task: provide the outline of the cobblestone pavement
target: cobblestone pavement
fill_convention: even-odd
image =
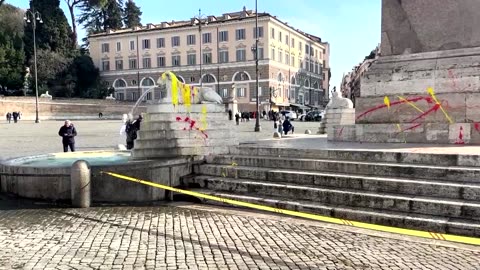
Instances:
[[[428,241],[422,242],[371,235],[339,229],[338,225],[326,227],[320,223],[253,212],[203,206],[184,205],[177,206],[123,207],[96,207],[88,209],[51,208],[31,209],[0,210],[0,269],[480,269],[480,250],[446,247]]]

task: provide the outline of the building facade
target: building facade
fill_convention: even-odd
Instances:
[[[256,91],[256,67],[255,63],[256,43],[255,13],[244,8],[241,12],[227,13],[217,17],[193,18],[187,21],[174,21],[106,32],[89,35],[90,54],[96,66],[100,69],[102,78],[115,90],[115,97],[120,100],[136,100],[154,86],[155,91],[146,94],[144,98],[148,100],[159,99],[162,93],[155,83],[164,71],[173,71],[182,82],[195,86],[210,87],[214,89],[227,101],[233,92],[240,111],[255,111]],[[329,80],[329,44],[314,36],[294,28],[267,13],[258,13],[259,100],[261,110],[290,108],[321,107],[328,98]]]
[[[380,46],[377,46],[364,60],[363,62],[353,68],[352,67],[352,71],[343,76],[342,81],[340,87],[340,91],[342,96],[348,98],[352,101],[355,107],[355,102],[356,98],[361,96],[360,95],[361,79],[364,75],[369,69],[372,64],[377,60],[380,55]]]

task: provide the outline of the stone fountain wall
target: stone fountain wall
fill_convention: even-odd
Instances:
[[[190,106],[175,106],[170,103],[155,104],[147,105],[147,110],[132,153],[133,160],[165,158],[183,156],[204,156],[212,154],[219,154],[228,153],[228,146],[238,145],[238,141],[234,133],[223,104],[193,104]]]

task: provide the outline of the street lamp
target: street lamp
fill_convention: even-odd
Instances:
[[[254,131],[257,132],[261,132],[259,109],[259,92],[258,94],[259,86],[259,70],[258,66],[259,62],[258,57],[258,50],[259,36],[258,21],[258,17],[257,0],[255,0],[255,31],[256,33],[255,38],[256,36],[255,45],[255,54],[256,76],[256,119]]]
[[[194,18],[198,20],[199,42],[199,59],[200,77],[200,89],[202,89],[203,85],[202,63],[203,59],[202,50],[202,19],[206,19],[205,18],[201,13],[201,9],[199,9],[199,16]],[[207,25],[209,21],[205,21],[205,25]]]
[[[35,78],[35,99],[36,105],[35,109],[36,113],[35,123],[39,123],[39,113],[38,92],[38,86],[37,65],[36,44],[36,26],[37,20],[39,23],[43,23],[41,16],[41,14],[37,11],[28,9],[25,14],[24,16],[24,20],[28,23],[32,23],[33,29],[34,54],[34,58]]]

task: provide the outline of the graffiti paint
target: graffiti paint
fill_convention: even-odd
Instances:
[[[396,101],[390,103],[390,106],[393,106],[406,103],[407,102],[417,102],[421,100],[426,100],[428,103],[428,98],[431,98],[429,97],[425,97],[421,96],[423,97],[416,97],[402,100]],[[357,120],[373,112],[387,107],[385,104],[382,104],[375,107],[369,109],[358,116],[356,118]]]
[[[480,123],[478,122],[474,122],[474,127],[476,131],[480,133]]]
[[[191,93],[190,89],[191,89],[189,85],[188,84],[184,84],[182,88],[182,94],[183,102],[188,111],[190,111],[191,105]]]
[[[397,98],[398,98],[402,101],[403,101],[414,108],[421,113],[425,112],[422,110],[413,103],[401,96],[397,96]]]
[[[464,127],[460,126],[459,133],[457,140],[455,143],[456,144],[465,144],[464,139],[463,128]]]
[[[182,118],[177,116],[176,119],[177,122],[183,122],[187,124],[187,126],[182,129],[185,130],[195,130],[199,132],[202,135],[203,139],[207,139],[208,138],[208,134],[203,130],[200,128],[196,126],[197,122],[189,117]]]
[[[443,113],[451,125],[452,123],[453,125],[453,120],[451,119],[447,113],[443,108],[441,105],[441,104],[436,97],[434,91],[432,87],[429,87],[427,90],[427,91],[435,102],[438,104],[440,109]]]
[[[200,121],[202,125],[200,130],[203,131],[205,131],[207,128],[208,123],[207,122],[207,107],[204,103],[204,105],[202,105],[201,116]]]
[[[390,110],[390,101],[388,97],[389,96],[385,96],[384,99],[384,103],[387,107],[388,110]]]

